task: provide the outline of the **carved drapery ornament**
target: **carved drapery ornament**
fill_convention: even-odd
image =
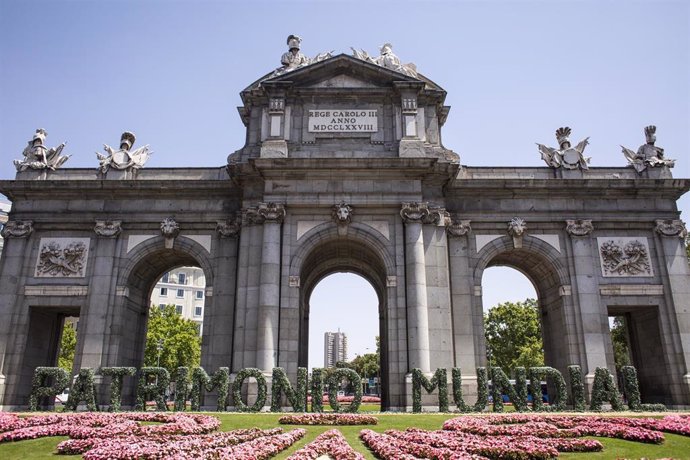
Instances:
[[[353,210],[352,206],[345,203],[345,201],[341,201],[340,203],[333,206],[331,215],[334,222],[339,225],[346,225],[350,224],[352,220]]]
[[[566,232],[572,236],[586,236],[592,233],[594,229],[591,219],[580,219],[578,220],[566,220]]]
[[[24,238],[29,236],[33,231],[33,221],[8,221],[4,226],[1,233],[3,238]]]
[[[448,224],[446,229],[448,234],[453,237],[459,237],[467,235],[471,232],[471,220],[450,220],[449,224]]]
[[[122,230],[121,225],[121,221],[97,220],[95,222],[94,232],[99,236],[104,237],[116,237],[120,234]]]
[[[659,219],[655,221],[655,231],[663,236],[670,237],[678,237],[684,239],[688,236],[688,232],[684,222],[681,220],[667,220]]]
[[[225,221],[218,221],[217,223],[216,230],[219,234],[221,238],[236,238],[239,234],[241,228],[242,220],[239,216],[232,219],[229,219]]]
[[[513,243],[515,248],[522,248],[523,237],[527,229],[527,225],[525,220],[518,217],[514,217],[509,221],[507,230],[510,236],[511,235],[513,239]]]

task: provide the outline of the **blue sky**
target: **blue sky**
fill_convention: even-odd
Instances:
[[[0,0],[0,179],[14,178],[12,159],[16,159],[37,127],[47,129],[49,146],[67,140],[66,153],[73,155],[65,167],[97,167],[96,153],[104,143],[115,145],[124,129],[136,132],[138,145],[150,144],[154,153],[147,167],[222,166],[228,154],[243,146],[245,133],[235,108],[240,104],[239,91],[278,65],[289,33],[303,36],[302,51],[311,56],[323,51],[350,52],[350,45],[376,54],[378,45],[389,41],[403,62],[416,62],[419,71],[449,91],[446,103],[453,107],[443,130],[443,144],[459,153],[463,164],[474,166],[543,166],[534,142],[555,145],[554,129],[570,125],[575,142],[589,135],[592,166],[625,166],[619,143],[635,150],[644,141],[643,126],[657,124],[658,145],[665,148],[668,157],[678,159],[673,176],[690,178],[690,1],[399,1],[393,2],[319,1],[244,2],[198,1],[64,1]],[[487,303],[523,294],[497,286],[483,290],[497,295]],[[686,221],[690,212],[690,197],[679,202]]]

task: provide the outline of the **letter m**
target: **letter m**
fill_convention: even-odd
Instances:
[[[448,412],[448,401],[447,378],[447,373],[445,368],[438,368],[430,380],[424,375],[420,369],[416,368],[412,370],[412,382],[413,412],[421,412],[422,406],[421,402],[422,396],[421,392],[422,386],[428,394],[432,392],[436,389],[438,389],[439,412]]]

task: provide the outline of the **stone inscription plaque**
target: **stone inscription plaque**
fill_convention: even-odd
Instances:
[[[308,111],[308,131],[314,133],[374,132],[378,131],[377,118],[377,110],[336,109],[321,109]]]

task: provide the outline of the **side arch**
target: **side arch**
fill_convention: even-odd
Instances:
[[[515,248],[513,240],[510,236],[501,237],[487,244],[477,255],[473,272],[474,286],[481,286],[484,269],[495,266],[506,266],[517,270],[525,275],[531,282],[535,288],[541,313],[541,323],[544,352],[546,364],[556,368],[566,375],[567,366],[579,362],[579,350],[577,346],[576,316],[569,299],[565,294],[569,291],[570,277],[565,261],[565,256],[557,251],[554,247],[534,236],[525,235],[520,248]]]
[[[156,283],[165,272],[181,266],[198,266],[203,269],[207,289],[213,285],[214,275],[209,253],[199,243],[179,235],[175,240],[172,248],[165,248],[165,240],[161,235],[138,244],[131,250],[119,271],[117,278],[117,293],[114,304],[109,310],[108,320],[111,333],[108,338],[108,362],[103,364],[109,366],[131,366],[139,368],[143,362],[151,294]],[[127,388],[123,389],[123,404],[132,404],[134,392],[131,381]],[[207,307],[212,301],[210,297],[205,300]],[[204,312],[210,310],[204,307]]]

